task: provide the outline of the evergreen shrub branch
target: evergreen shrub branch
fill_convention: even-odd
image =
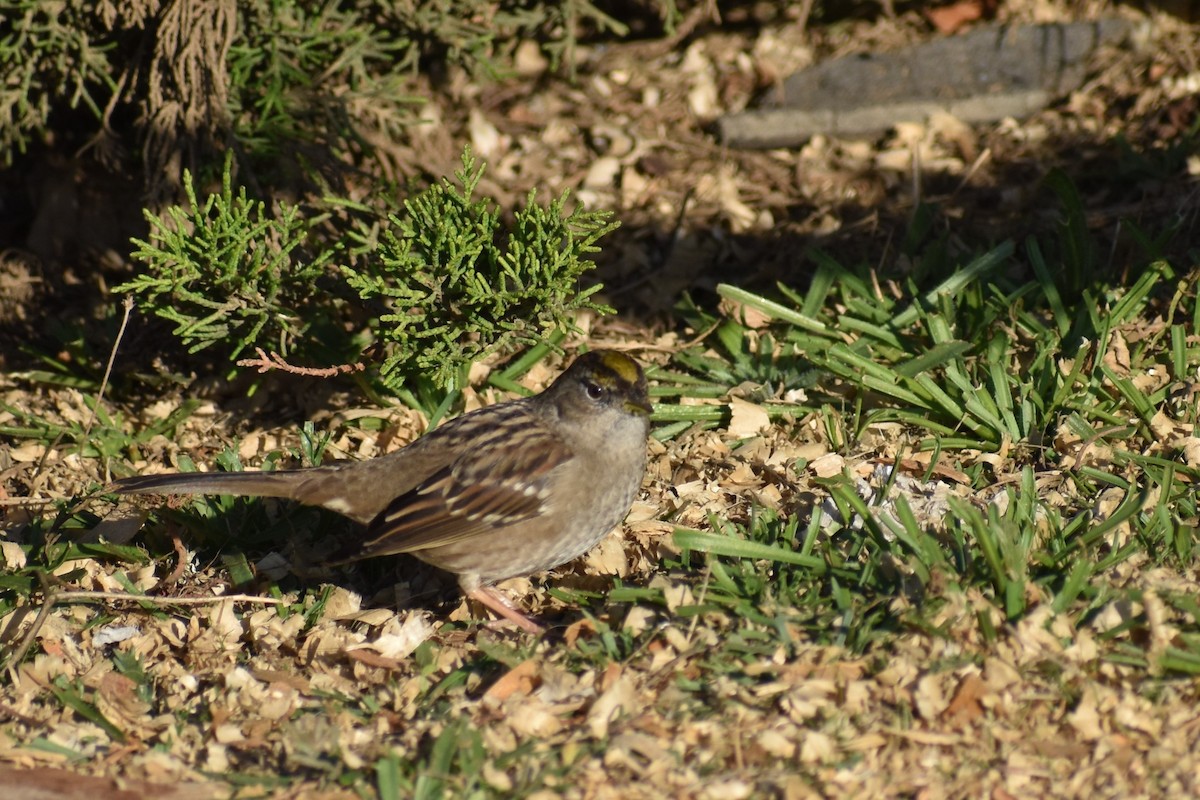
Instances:
[[[403,215],[390,215],[378,238],[356,250],[357,266],[332,269],[333,253],[347,250],[353,231],[332,242],[317,221],[306,221],[295,206],[280,202],[272,211],[233,187],[230,162],[226,163],[221,192],[199,200],[190,174],[185,174],[186,206],[171,207],[162,215],[147,213],[151,231],[146,241],[136,240],[133,258],[145,265],[145,272],[115,289],[134,293],[147,311],[174,324],[174,333],[191,353],[214,346],[233,360],[245,351],[260,348],[276,357],[298,352],[300,359],[361,352],[364,339],[378,342],[381,381],[391,392],[406,393],[413,378],[444,388],[457,388],[470,364],[491,353],[542,343],[572,327],[574,314],[581,309],[612,313],[591,299],[600,285],[580,289],[580,279],[595,264],[586,256],[597,251],[596,240],[615,228],[608,212],[566,211],[567,193],[542,207],[531,192],[525,205],[514,212],[511,226],[505,227],[494,201],[473,197],[484,170],[466,150],[454,181],[446,179],[405,201]],[[371,318],[363,320],[363,300]]]
[[[188,206],[171,206],[162,217],[146,211],[151,231],[147,241],[133,240],[138,249],[131,256],[146,265],[146,272],[115,288],[116,292],[133,292],[150,312],[175,324],[174,333],[192,353],[219,343],[234,358],[251,346],[260,346],[286,355],[305,333],[312,315],[313,282],[324,273],[333,251],[310,255],[304,246],[309,242],[311,228],[295,206],[281,202],[275,215],[268,214],[263,202],[248,199],[244,188],[233,191],[230,159],[226,161],[221,193],[209,195],[202,204],[198,201],[191,174],[185,171],[183,183]]]
[[[531,192],[524,207],[515,211],[512,229],[502,230],[499,213],[490,201],[473,198],[483,171],[467,150],[454,182],[445,179],[405,203],[405,216],[390,216],[391,227],[385,230],[376,256],[361,270],[343,267],[347,282],[364,299],[383,302],[388,310],[380,316],[374,332],[389,350],[380,372],[386,386],[397,391],[409,375],[426,375],[441,387],[455,387],[464,368],[490,353],[544,342],[555,332],[570,328],[573,313],[581,308],[612,313],[589,299],[601,286],[579,290],[580,276],[595,265],[584,256],[597,251],[596,240],[615,228],[608,212],[588,212],[578,207],[565,215],[566,193],[543,208]]]
[[[83,106],[99,121],[104,115],[104,108],[116,90],[119,69],[112,63],[115,49],[105,36],[93,35],[102,24],[90,4],[47,2],[43,0],[0,0],[0,165],[9,165],[46,131],[55,110]]]
[[[176,191],[179,163],[201,169],[231,141],[262,170],[301,141],[314,162],[387,160],[374,143],[392,138],[413,122],[414,78],[424,68],[457,65],[482,78],[508,71],[519,41],[538,40],[555,65],[570,58],[578,36],[606,32],[624,37],[628,29],[594,0],[449,0],[397,3],[374,0],[249,0],[233,4],[174,3],[169,0],[91,3],[54,0],[0,0],[0,166],[8,165],[33,142],[54,139],[73,148],[104,136],[142,154],[150,196]],[[652,5],[668,25],[679,16],[672,0],[657,0]],[[281,175],[262,174],[260,185],[292,178],[286,169]],[[61,113],[75,108],[86,108],[88,115]]]

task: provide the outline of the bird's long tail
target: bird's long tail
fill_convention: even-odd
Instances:
[[[297,491],[306,476],[300,471],[279,472],[204,472],[143,475],[122,478],[114,481],[113,487],[117,492],[127,494],[225,494],[245,496],[258,496],[297,499]]]

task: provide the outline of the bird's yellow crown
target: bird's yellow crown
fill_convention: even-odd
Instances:
[[[606,351],[603,355],[601,361],[604,367],[610,370],[624,383],[630,385],[635,385],[638,381],[640,374],[640,367],[633,359],[623,353],[615,351]]]

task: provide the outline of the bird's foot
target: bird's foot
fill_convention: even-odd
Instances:
[[[521,611],[506,597],[491,587],[479,587],[467,593],[468,597],[477,601],[498,614],[504,619],[510,621],[528,633],[539,634],[544,632],[544,628],[532,620]]]

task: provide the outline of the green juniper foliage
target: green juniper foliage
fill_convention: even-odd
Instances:
[[[320,238],[316,220],[303,218],[295,205],[279,202],[272,217],[262,202],[248,199],[245,189],[234,190],[228,161],[221,192],[199,200],[190,175],[184,176],[188,207],[172,206],[162,216],[146,213],[152,229],[147,241],[136,240],[135,258],[146,265],[145,272],[115,290],[134,293],[151,313],[176,324],[174,333],[192,353],[213,346],[233,359],[256,347],[285,356],[319,362],[329,353],[359,353],[364,337],[382,344],[381,379],[390,390],[401,393],[407,380],[420,375],[442,389],[460,387],[460,377],[471,364],[489,353],[549,342],[572,325],[572,314],[581,309],[610,312],[590,299],[600,286],[579,290],[581,275],[595,265],[584,256],[597,250],[594,242],[615,227],[607,212],[564,211],[567,194],[542,207],[531,193],[525,206],[515,211],[511,227],[504,227],[494,202],[473,197],[483,170],[466,151],[455,183],[446,179],[406,201],[404,216],[390,215],[377,240],[367,243],[352,230],[328,246]],[[332,267],[334,253],[354,248],[358,266]],[[365,322],[360,315],[363,299],[376,314]]]
[[[110,62],[113,48],[103,36],[90,36],[85,33],[100,24],[96,14],[84,4],[66,3],[49,3],[44,0],[0,0],[0,73],[6,77],[0,84],[0,164],[9,165],[46,131],[53,111],[64,106],[74,109],[80,106],[87,108],[95,118],[100,119],[107,99],[117,90],[116,71]]]
[[[596,251],[595,241],[615,228],[607,212],[587,212],[578,207],[565,216],[566,192],[546,207],[537,204],[532,191],[525,206],[515,211],[512,229],[502,231],[499,212],[490,201],[472,198],[483,172],[467,150],[456,183],[446,180],[405,202],[405,217],[390,216],[392,228],[385,231],[377,258],[366,262],[371,271],[342,267],[348,283],[365,299],[383,301],[389,309],[374,326],[378,335],[390,351],[382,366],[382,379],[391,389],[398,389],[407,375],[429,375],[441,387],[455,387],[464,368],[491,352],[546,342],[554,333],[570,326],[572,313],[582,308],[612,313],[589,299],[601,286],[578,290],[578,280],[594,264],[583,256]]]
[[[435,3],[396,3],[362,0],[334,3],[312,0],[251,0],[229,5],[181,4],[152,0],[135,3],[87,3],[52,0],[0,0],[0,164],[8,164],[32,143],[49,140],[98,144],[96,151],[116,156],[109,143],[118,141],[142,155],[148,185],[176,188],[181,163],[202,171],[232,141],[247,160],[269,170],[280,152],[295,154],[296,141],[307,142],[306,156],[317,161],[371,161],[377,154],[368,142],[399,135],[414,119],[412,78],[423,70],[455,64],[478,76],[497,76],[509,69],[518,42],[538,41],[554,67],[572,71],[576,38],[596,31],[625,36],[629,28],[589,0],[534,2],[447,0]],[[669,29],[680,16],[672,1],[664,0],[647,9]]]
[[[303,246],[311,241],[311,223],[300,216],[298,207],[280,201],[275,216],[268,214],[264,202],[248,199],[244,186],[235,193],[232,183],[232,160],[227,158],[221,191],[199,203],[191,175],[185,171],[184,188],[189,205],[169,207],[163,217],[146,211],[151,230],[147,241],[133,240],[138,247],[132,257],[146,264],[146,272],[115,288],[116,292],[133,292],[152,313],[177,325],[173,332],[192,353],[216,344],[229,349],[231,360],[255,345],[285,355],[292,351],[294,342],[304,335],[313,316],[313,282],[322,275],[333,254],[330,249],[311,255]]]

